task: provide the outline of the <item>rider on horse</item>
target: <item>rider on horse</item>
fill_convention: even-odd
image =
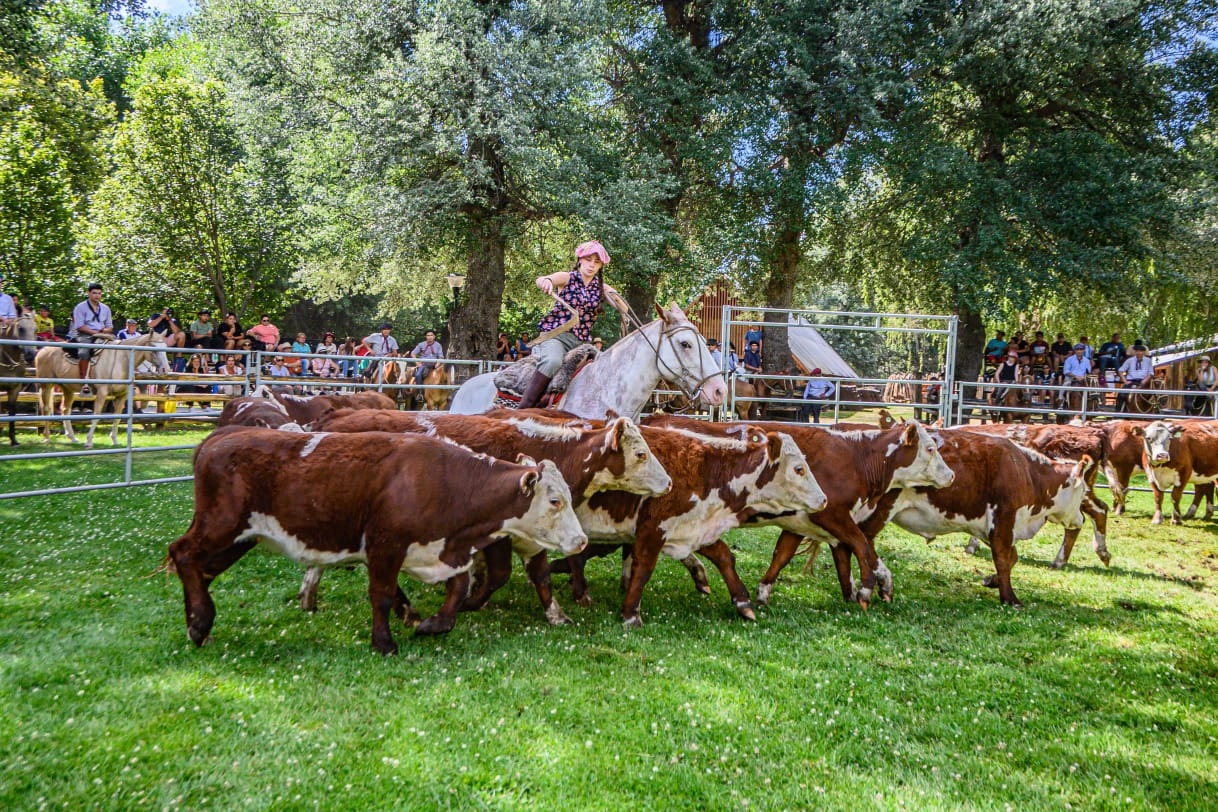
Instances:
[[[94,282],[89,284],[87,291],[87,298],[73,309],[71,325],[68,335],[70,341],[93,344],[99,334],[112,334],[113,324],[111,310],[107,305],[101,302],[103,287],[100,283]],[[93,352],[92,348],[80,348],[77,352],[79,378],[83,381],[87,379],[90,358]]]
[[[520,402],[521,409],[537,406],[568,351],[591,340],[591,331],[605,294],[621,299],[616,291],[603,281],[603,269],[611,260],[605,248],[597,240],[581,243],[575,250],[576,264],[570,272],[559,272],[538,277],[535,282],[542,292],[561,299],[541,321],[538,328],[541,333],[557,330],[569,320],[571,309],[578,315],[578,322],[570,330],[558,333],[534,346],[531,352],[538,357],[536,370]]]

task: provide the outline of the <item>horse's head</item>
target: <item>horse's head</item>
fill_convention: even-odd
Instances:
[[[677,386],[692,397],[696,394],[701,396],[708,404],[714,406],[720,405],[726,400],[727,388],[720,369],[712,356],[702,335],[676,304],[672,302],[666,310],[657,305],[656,309],[663,323],[661,337],[658,346],[657,367],[663,379]]]
[[[14,321],[9,324],[6,329],[0,332],[0,337],[26,342],[33,342],[36,337],[36,325],[34,317],[28,313],[24,313]],[[31,345],[26,345],[21,347],[25,362],[32,365],[38,348]]]

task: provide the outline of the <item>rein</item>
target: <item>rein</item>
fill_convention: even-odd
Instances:
[[[709,374],[705,374],[705,367],[700,356],[697,382],[688,391],[683,383],[682,375],[691,372],[683,364],[679,370],[673,370],[661,357],[659,344],[653,344],[643,329],[643,324],[629,303],[619,296],[609,297],[621,303],[623,307],[615,307],[621,313],[623,337],[631,326],[642,335],[643,339],[655,354],[657,369],[662,368],[677,378],[676,385],[685,396],[690,405],[685,408],[690,409],[701,397],[701,388],[709,379],[722,372],[716,368]],[[693,332],[698,342],[702,337],[692,325],[679,325],[671,328],[665,327],[661,333],[661,339],[669,339],[681,332],[686,331]]]

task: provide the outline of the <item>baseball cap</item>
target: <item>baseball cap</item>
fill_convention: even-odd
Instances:
[[[1081,343],[1076,343],[1073,347],[1074,350],[1084,349],[1085,350],[1086,349],[1086,345],[1080,342]]]
[[[127,324],[138,324],[138,321],[134,318],[127,318],[126,321]]]
[[[812,369],[810,374],[813,375],[821,375],[822,373],[822,369],[818,367],[813,369]]]

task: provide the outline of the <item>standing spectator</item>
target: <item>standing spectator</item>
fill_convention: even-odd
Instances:
[[[1195,414],[1214,414],[1213,404],[1215,391],[1218,391],[1218,371],[1213,366],[1209,356],[1201,356],[1198,360],[1198,367],[1196,375],[1196,383],[1198,390],[1205,394],[1194,396],[1191,410]]]
[[[1112,370],[1118,370],[1126,359],[1126,349],[1121,341],[1119,333],[1114,333],[1109,341],[1102,344],[1095,359],[1100,376],[1101,385],[1107,385],[1107,371]]]
[[[0,273],[0,327],[17,320],[19,316],[15,298],[4,291],[4,287],[5,277]]]
[[[729,341],[728,366],[728,376],[734,376],[737,372],[739,364],[739,359],[735,345]]]
[[[516,343],[516,357],[518,360],[529,356],[532,351],[528,345],[531,337],[527,331],[522,331],[520,337]]]
[[[215,338],[216,324],[211,321],[211,311],[205,308],[198,311],[197,319],[191,322],[189,329],[189,344],[191,348],[212,349],[216,347],[214,339]]]
[[[87,298],[79,303],[73,310],[72,321],[68,336],[70,341],[92,344],[100,333],[110,333],[113,329],[112,313],[109,307],[101,301],[103,288],[100,283],[94,282],[89,284],[87,291]],[[82,381],[87,380],[89,363],[92,352],[91,346],[77,350],[79,376]]]
[[[442,345],[436,341],[436,331],[428,329],[425,333],[425,340],[416,345],[410,353],[410,357],[425,361],[416,366],[414,373],[416,385],[422,385],[427,374],[436,367],[436,363],[424,363],[429,360],[441,360],[445,357]]]
[[[307,338],[305,332],[297,332],[296,339],[291,345],[291,351],[295,353],[299,353],[310,354],[312,350],[307,342]],[[300,362],[301,372],[301,376],[309,376],[311,368],[309,358],[297,358],[296,360]]]
[[[116,338],[120,341],[138,337],[141,333],[138,328],[138,323],[136,319],[132,318],[128,318],[125,323],[125,327],[116,334]]]
[[[745,345],[748,346],[755,342],[758,344],[759,352],[763,352],[764,346],[764,331],[762,327],[758,326],[752,326],[746,332],[744,338]]]
[[[594,337],[592,341],[592,345],[597,351],[599,353],[603,351],[603,339],[599,337]]]
[[[261,351],[273,351],[278,347],[280,336],[279,328],[272,324],[269,316],[263,313],[258,324],[246,331],[246,336],[252,339],[254,349]]]
[[[823,371],[819,368],[814,368],[810,373],[812,377],[808,380],[803,393],[803,399],[813,401],[800,407],[799,418],[800,422],[806,423],[811,413],[813,423],[819,423],[824,401],[834,396],[836,389],[834,383],[821,377]]]
[[[52,341],[59,340],[55,334],[55,323],[51,315],[49,307],[43,305],[38,307],[37,314],[35,315],[36,333],[36,338],[45,341]]]
[[[1122,390],[1136,388],[1153,374],[1153,362],[1146,355],[1147,348],[1139,338],[1133,345],[1133,356],[1129,358],[1123,363],[1118,371]],[[1128,393],[1123,391],[1118,394],[1116,406],[1117,411],[1124,411],[1128,400]]]
[[[223,349],[230,350],[236,349],[245,336],[244,330],[234,313],[228,312],[225,316],[224,322],[219,326],[218,333],[219,337],[223,342]]]
[[[1055,383],[1061,384],[1063,375],[1062,371],[1065,361],[1072,353],[1072,346],[1066,340],[1064,334],[1059,332],[1056,336],[1055,342],[1050,347],[1053,362],[1054,378]]]
[[[501,332],[498,337],[496,348],[496,361],[506,361],[510,359],[511,355],[511,344],[506,333]]]
[[[762,370],[762,359],[759,342],[753,340],[749,345],[744,354],[742,361],[742,365],[746,373],[753,374],[760,374]],[[741,376],[743,380],[749,381],[748,376]]]

